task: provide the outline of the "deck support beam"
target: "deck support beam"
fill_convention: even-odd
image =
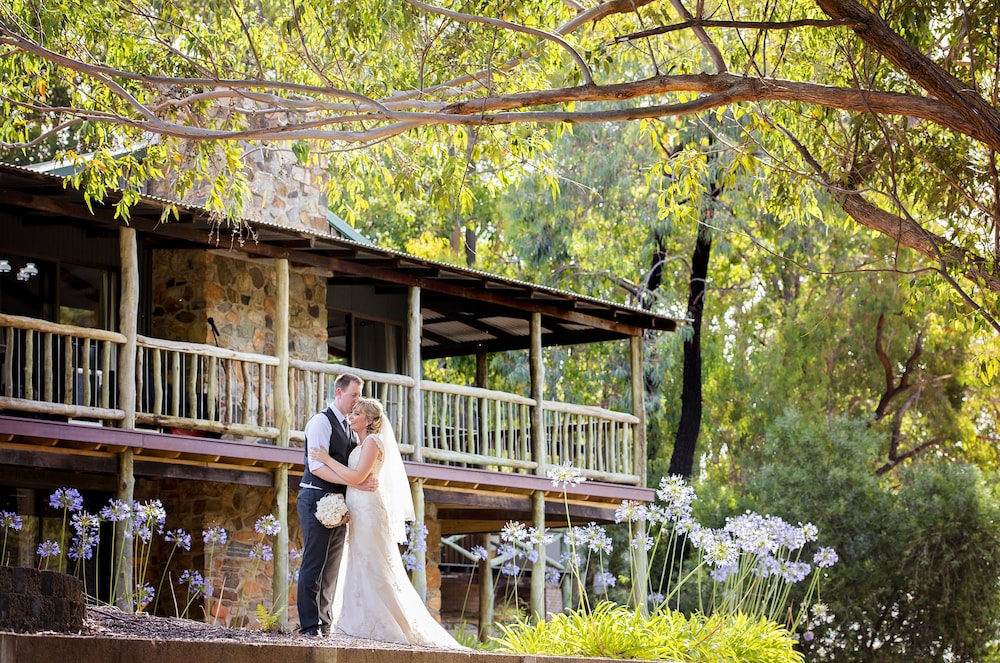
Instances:
[[[643,369],[643,336],[633,336],[630,340],[632,414],[639,420],[634,429],[633,448],[633,473],[639,477],[639,487],[645,487],[647,483],[647,453],[645,397],[645,383]],[[647,614],[648,572],[648,560],[646,554],[632,554],[632,599],[635,606],[643,615]],[[634,535],[640,541],[645,541],[646,533],[646,521],[642,520],[634,523]],[[635,553],[645,548],[633,547]]]
[[[275,350],[278,361],[273,387],[276,424],[279,430],[277,446],[288,447],[291,427],[291,412],[289,386],[289,337],[290,317],[289,313],[290,291],[289,260],[278,258],[275,262],[276,280]],[[289,536],[289,464],[281,464],[274,471],[274,481],[276,516],[281,527],[275,538],[273,563],[272,592],[272,605],[280,609],[277,620],[283,631],[287,631],[289,624],[288,610],[289,592],[288,568]]]
[[[531,381],[531,397],[536,403],[531,409],[531,429],[532,457],[536,464],[536,474],[544,477],[547,473],[547,445],[543,406],[545,373],[542,340],[542,327],[541,314],[536,312],[531,315],[530,326],[530,348],[529,357]],[[545,619],[545,547],[540,536],[536,545],[537,557],[532,566],[530,590],[530,610],[536,619]],[[545,531],[545,499],[544,492],[537,490],[532,493],[533,507],[533,526],[538,534]]]
[[[137,234],[133,227],[126,226],[119,229],[119,248],[121,267],[121,289],[119,311],[119,322],[120,332],[125,338],[118,360],[118,383],[119,407],[125,412],[120,427],[130,430],[135,429],[137,404],[136,369],[138,341],[139,269]],[[126,527],[115,528],[113,546],[116,574],[113,584],[115,592],[112,602],[120,608],[131,611],[131,605],[133,569],[132,547],[126,537]],[[115,498],[131,506],[134,502],[134,451],[130,448],[124,450],[119,456],[118,479]]]

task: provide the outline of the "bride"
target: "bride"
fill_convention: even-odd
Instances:
[[[409,484],[391,425],[385,418],[381,402],[361,397],[348,417],[350,424],[361,442],[349,455],[347,467],[332,459],[324,448],[310,450],[310,458],[321,461],[332,470],[348,485],[346,497],[350,518],[331,631],[374,640],[451,649],[464,649],[428,612],[423,601],[412,585],[402,562],[398,545],[406,541],[405,521],[415,519]],[[379,479],[377,491],[367,492],[353,487],[363,482],[370,474]]]

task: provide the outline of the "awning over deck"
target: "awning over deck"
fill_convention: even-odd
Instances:
[[[288,259],[292,265],[308,266],[332,272],[331,285],[377,285],[382,293],[405,292],[410,286],[420,286],[423,331],[421,349],[424,359],[528,348],[530,319],[534,312],[541,315],[543,345],[570,345],[621,339],[642,334],[646,330],[675,331],[679,320],[621,304],[426,259],[333,235],[248,221],[254,232],[237,250],[250,256]],[[95,202],[91,212],[79,191],[64,185],[63,178],[0,163],[0,198],[7,209],[16,208],[30,223],[44,225],[56,232],[59,225],[86,225],[88,233],[115,236],[124,222],[115,218],[114,205],[120,196],[113,191],[102,205]],[[177,205],[180,219],[162,223],[163,210],[173,202],[144,196],[130,210],[129,224],[161,248],[229,247],[228,233],[213,233],[208,210],[197,206]]]

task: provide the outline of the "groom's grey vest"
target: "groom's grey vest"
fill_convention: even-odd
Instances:
[[[331,428],[331,433],[328,443],[328,452],[333,459],[345,465],[348,465],[348,457],[353,447],[353,434],[350,440],[332,410],[328,407],[322,412],[330,422]],[[305,446],[305,470],[301,482],[317,487],[327,492],[346,494],[346,485],[328,482],[311,473],[309,468],[308,445]]]

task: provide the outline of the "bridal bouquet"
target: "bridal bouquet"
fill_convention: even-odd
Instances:
[[[343,524],[348,514],[348,509],[343,495],[338,493],[329,493],[319,500],[316,507],[316,518],[324,525],[329,528],[334,528]]]

